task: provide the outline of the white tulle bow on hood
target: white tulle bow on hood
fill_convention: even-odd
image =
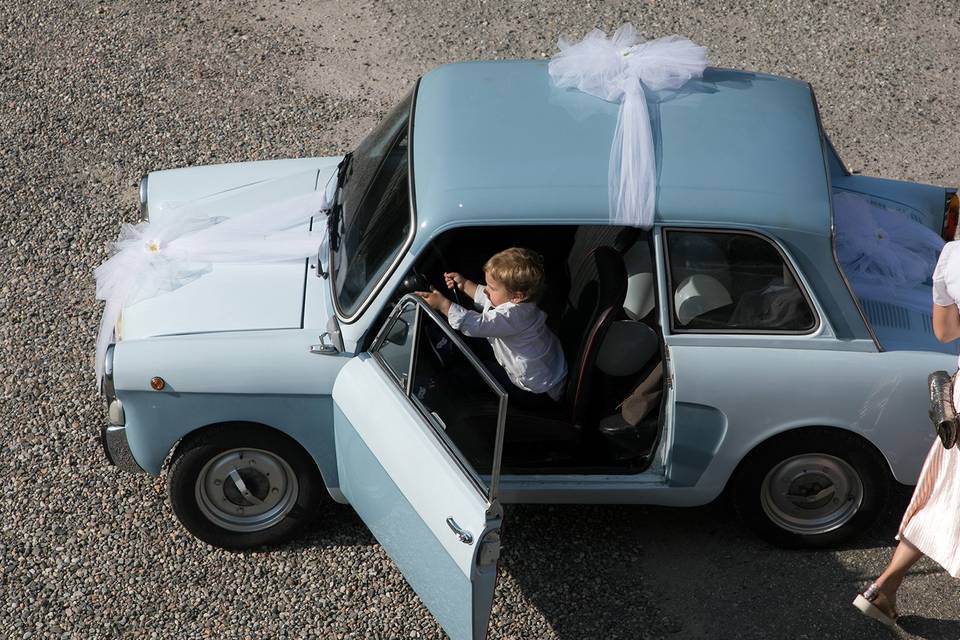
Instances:
[[[93,271],[96,281],[96,298],[106,302],[96,343],[96,373],[98,386],[103,376],[104,357],[124,307],[185,285],[211,270],[214,264],[226,263],[243,264],[275,262],[308,257],[317,253],[326,233],[326,223],[314,224],[315,231],[308,231],[310,218],[327,209],[328,200],[324,191],[320,190],[294,196],[259,209],[229,217],[211,217],[203,203],[190,203],[165,212],[151,221],[123,225],[118,239],[110,245],[110,257]]]
[[[655,91],[678,89],[691,79],[701,77],[707,64],[706,49],[685,38],[672,36],[644,42],[640,40],[633,26],[629,23],[622,25],[609,39],[603,31],[594,28],[581,42],[572,43],[562,38],[558,44],[560,51],[549,63],[549,73],[557,87],[571,87],[610,102],[620,101],[620,108],[609,162],[608,183],[610,218],[613,223],[649,228],[653,226],[656,197],[656,169],[653,138],[644,89]]]

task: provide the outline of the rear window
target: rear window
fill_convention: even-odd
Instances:
[[[808,299],[787,262],[776,246],[760,236],[745,233],[671,230],[667,234],[673,330],[683,332],[807,333],[816,327],[816,316]]]

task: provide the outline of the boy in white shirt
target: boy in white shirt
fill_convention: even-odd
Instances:
[[[535,407],[547,399],[558,401],[562,399],[567,368],[560,341],[545,324],[546,314],[535,304],[545,282],[542,257],[528,249],[514,247],[500,252],[491,257],[483,267],[486,285],[479,285],[454,272],[443,273],[448,289],[458,289],[469,295],[482,311],[469,310],[451,301],[434,288],[429,292],[417,292],[431,307],[446,316],[450,325],[467,336],[488,338],[499,366],[490,371],[503,383],[511,399],[526,407]]]

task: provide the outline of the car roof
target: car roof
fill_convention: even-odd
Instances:
[[[435,68],[421,79],[415,100],[413,127],[413,175],[418,228],[430,230],[417,236],[418,244],[449,227],[470,224],[602,224],[608,220],[607,189],[608,162],[619,106],[573,89],[556,89],[549,80],[547,60],[456,63]],[[680,93],[649,101],[657,156],[658,188],[656,219],[659,224],[742,225],[829,235],[831,224],[829,185],[818,117],[810,86],[805,82],[755,73],[708,67],[701,81],[693,81]]]

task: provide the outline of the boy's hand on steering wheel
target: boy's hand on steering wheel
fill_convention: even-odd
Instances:
[[[445,315],[447,314],[451,303],[443,294],[435,288],[431,286],[430,292],[420,291],[415,292],[415,295],[420,297],[432,308]]]

